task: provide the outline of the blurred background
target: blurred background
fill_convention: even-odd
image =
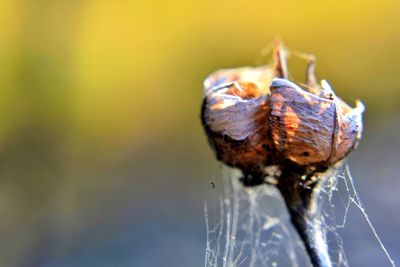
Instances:
[[[395,261],[400,262],[400,195],[399,163],[400,99],[400,29],[400,1],[208,1],[127,1],[88,0],[84,1],[0,0],[0,266],[12,267],[95,266],[132,266],[137,267],[160,266],[203,266],[206,238],[203,205],[212,188],[210,183],[219,181],[220,167],[206,141],[199,119],[203,80],[211,72],[219,68],[268,63],[261,52],[279,34],[289,49],[316,54],[317,58],[317,76],[328,80],[339,96],[351,103],[360,97],[366,105],[364,138],[356,152],[350,156],[350,166],[366,210]],[[350,211],[345,229],[341,231],[350,266],[390,266],[359,211],[353,207]],[[304,61],[292,59],[290,69],[295,81],[303,81]]]

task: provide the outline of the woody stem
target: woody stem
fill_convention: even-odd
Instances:
[[[328,247],[326,239],[326,235],[321,222],[320,206],[318,204],[318,196],[324,179],[319,179],[310,185],[306,186],[303,184],[307,181],[301,180],[300,174],[285,170],[277,186],[285,201],[291,218],[291,222],[298,233],[305,246],[307,252],[314,267],[332,267],[332,263],[328,251]]]

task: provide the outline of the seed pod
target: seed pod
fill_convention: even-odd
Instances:
[[[318,85],[314,76],[315,57],[310,58],[305,84],[301,87],[288,80],[286,65],[285,52],[279,44],[274,51],[275,61],[274,66],[250,67],[220,70],[210,75],[204,82],[205,94],[202,109],[202,121],[211,145],[214,149],[218,159],[230,166],[240,168],[245,176],[262,177],[266,173],[265,168],[274,165],[282,168],[289,162],[302,168],[315,169],[326,168],[342,159],[356,147],[361,137],[362,129],[362,114],[365,107],[358,101],[356,108],[352,109],[343,101],[335,95],[329,84],[325,80]]]
[[[280,192],[287,206],[292,223],[302,239],[314,267],[332,266],[325,232],[321,228],[320,204],[318,203],[319,195],[328,176],[323,174],[329,167],[342,159],[357,146],[362,134],[362,114],[365,108],[359,101],[354,110],[335,95],[329,84],[323,80],[319,86],[314,76],[315,58],[309,57],[305,84],[299,86],[288,80],[288,73],[286,67],[285,52],[278,42],[274,51],[275,61],[274,66],[220,70],[210,75],[204,83],[205,90],[201,118],[210,143],[216,153],[217,159],[230,166],[240,168],[244,176],[241,181],[247,186],[268,182],[275,185]],[[269,179],[268,175],[278,179]]]

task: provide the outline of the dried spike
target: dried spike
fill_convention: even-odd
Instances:
[[[306,72],[306,77],[305,84],[309,87],[313,88],[317,88],[319,87],[315,76],[315,70],[316,58],[313,56],[312,55],[308,61]]]
[[[286,52],[280,40],[276,40],[275,42],[274,53],[274,67],[276,74],[275,76],[279,78],[288,79],[287,59]]]

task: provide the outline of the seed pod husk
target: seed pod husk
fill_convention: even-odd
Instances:
[[[281,79],[274,79],[271,86],[269,126],[272,130],[272,136],[275,147],[283,157],[299,165],[324,165],[328,166],[344,158],[357,144],[361,136],[362,128],[361,116],[364,109],[361,103],[354,109],[352,109],[340,99],[335,96],[326,81],[323,81],[322,88],[328,97],[323,97],[307,92],[295,84],[289,81]]]
[[[270,66],[255,68],[242,68],[218,71],[209,76],[205,82],[205,97],[203,101],[202,116],[202,121],[210,142],[216,153],[218,159],[230,166],[240,168],[245,175],[260,176],[263,172],[263,168],[271,161],[272,157],[269,150],[264,148],[272,147],[272,143],[268,136],[267,117],[269,107],[268,103],[270,83],[274,77],[274,71]]]

